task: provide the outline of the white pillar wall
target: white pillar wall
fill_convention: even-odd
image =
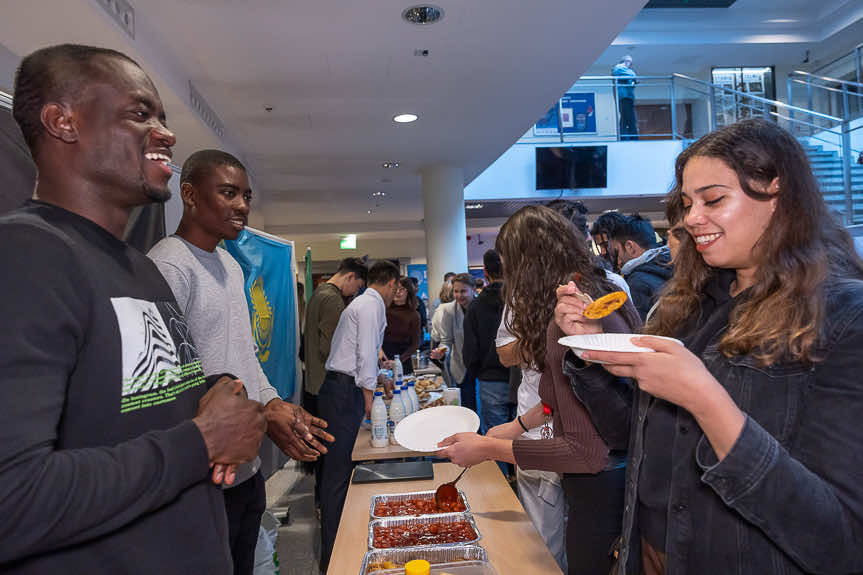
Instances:
[[[456,273],[467,272],[468,268],[466,230],[464,207],[464,177],[462,168],[449,166],[432,166],[421,170],[427,264],[430,301],[435,301],[440,290],[444,273],[451,271]]]

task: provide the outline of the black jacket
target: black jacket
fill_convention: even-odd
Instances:
[[[468,308],[464,321],[464,331],[463,358],[466,369],[466,378],[476,378],[487,381],[509,382],[509,370],[500,363],[496,350],[495,339],[501,320],[504,306],[501,292],[503,287],[502,282],[494,282],[486,287],[475,299]]]
[[[669,445],[671,461],[666,540],[666,574],[711,573],[761,574],[768,573],[863,573],[863,546],[859,545],[863,526],[863,484],[859,475],[863,460],[863,428],[860,424],[863,401],[863,281],[842,279],[825,288],[825,318],[816,347],[824,360],[811,366],[792,361],[781,361],[764,368],[751,356],[726,357],[717,348],[723,329],[709,338],[699,358],[746,415],[745,426],[730,452],[720,462],[694,418],[684,409],[676,407]],[[621,385],[621,381],[595,365],[587,367],[569,351],[563,370],[570,375],[574,391],[590,412],[600,434],[612,449],[628,449],[626,496],[619,575],[640,573],[638,504],[640,472],[645,460],[657,455],[645,452],[644,434],[650,397],[644,392]],[[718,275],[707,288],[707,298],[718,289],[727,291],[732,277]],[[684,327],[679,335],[687,341],[694,335]],[[707,324],[708,318],[700,318],[698,325]]]
[[[633,302],[641,317],[644,322],[649,311],[658,298],[666,281],[671,278],[673,271],[670,254],[668,248],[657,248],[646,252],[636,260],[645,260],[637,262],[633,260],[622,267],[621,274],[629,286]]]

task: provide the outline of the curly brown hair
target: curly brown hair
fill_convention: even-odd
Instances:
[[[736,172],[743,191],[753,199],[765,201],[775,197],[764,192],[774,179],[778,179],[777,205],[770,222],[758,243],[759,266],[746,299],[734,308],[719,348],[727,356],[751,354],[765,366],[784,358],[809,363],[820,361],[815,349],[824,314],[824,286],[839,277],[863,278],[863,263],[856,254],[850,236],[828,211],[804,151],[796,138],[772,122],[751,118],[720,129],[701,138],[678,156],[675,169],[675,184],[668,196],[667,215],[670,223],[686,217],[682,192],[684,168],[694,156],[719,159]],[[704,287],[717,271],[706,264],[698,252],[691,236],[687,234],[682,238],[675,261],[675,274],[666,286],[656,313],[646,327],[645,332],[662,335],[674,335],[689,318],[698,311]]]
[[[495,247],[503,262],[505,303],[510,312],[505,327],[518,339],[523,362],[541,372],[545,366],[547,328],[553,317],[556,300],[555,290],[559,285],[575,280],[581,290],[595,298],[617,289],[609,282],[602,268],[595,266],[584,237],[570,222],[551,209],[541,206],[525,206],[511,216],[501,228],[496,240]]]

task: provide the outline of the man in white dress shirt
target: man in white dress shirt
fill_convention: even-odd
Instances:
[[[370,412],[378,377],[378,359],[386,326],[386,308],[392,303],[400,276],[399,268],[393,263],[383,260],[375,263],[368,272],[368,289],[350,303],[341,315],[332,339],[330,355],[325,365],[326,373],[318,397],[319,414],[329,423],[328,430],[336,437],[326,454],[321,459],[320,475],[321,515],[321,572],[326,572],[336,535],[352,471],[351,453],[364,415]]]

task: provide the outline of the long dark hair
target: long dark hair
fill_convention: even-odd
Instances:
[[[410,277],[400,277],[399,282],[400,286],[406,290],[406,300],[404,306],[397,306],[393,303],[393,307],[406,307],[412,310],[417,310],[418,306],[418,300],[413,282]]]
[[[573,225],[553,210],[542,206],[527,206],[520,209],[507,220],[500,230],[494,245],[503,262],[505,303],[510,312],[505,326],[520,342],[519,347],[524,363],[540,371],[545,367],[547,327],[552,319],[556,302],[555,290],[560,285],[575,279],[580,289],[595,298],[615,289],[605,278],[605,271],[594,265],[583,235],[576,231]]]
[[[684,168],[694,156],[719,159],[736,172],[742,189],[750,197],[764,202],[776,197],[776,207],[768,226],[757,244],[758,268],[747,298],[735,307],[719,348],[727,356],[752,354],[765,366],[785,357],[805,363],[818,362],[815,345],[823,321],[825,284],[837,278],[850,276],[863,279],[863,263],[856,254],[850,236],[830,213],[823,199],[803,148],[793,136],[772,122],[761,119],[748,119],[720,129],[701,138],[678,156],[675,171],[675,184],[668,197],[667,210],[669,222],[685,217],[682,192]],[[646,331],[654,334],[673,335],[686,320],[698,311],[703,289],[715,272],[701,257],[691,236],[687,234],[682,239],[675,262],[675,272]],[[778,179],[778,192],[775,196],[764,192],[774,179]]]

